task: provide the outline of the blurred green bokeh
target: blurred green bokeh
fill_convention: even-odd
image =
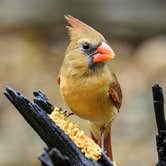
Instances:
[[[166,2],[163,0],[158,1],[152,0],[143,1],[129,0],[105,0],[101,1],[97,0],[88,1],[46,0],[14,0],[0,0],[0,91],[1,89],[0,101],[0,165],[4,166],[27,165],[41,165],[37,158],[42,151],[42,149],[45,145],[14,108],[2,94],[6,86],[11,86],[20,91],[32,100],[32,92],[39,89],[46,93],[50,100],[63,108],[67,108],[60,95],[59,88],[56,82],[56,77],[61,65],[64,56],[64,52],[69,40],[66,32],[65,25],[64,14],[70,14],[84,21],[95,28],[103,34],[117,54],[117,58],[110,62],[110,67],[117,75],[123,91],[124,98],[122,107],[118,115],[113,124],[113,145],[114,159],[118,165],[129,166],[151,166],[155,164],[157,157],[155,146],[155,136],[156,130],[152,104],[151,85],[157,81],[166,89],[166,39],[165,35],[166,31]],[[72,120],[77,123],[88,133],[87,127],[89,123],[74,116]]]

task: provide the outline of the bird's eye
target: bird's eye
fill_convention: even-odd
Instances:
[[[86,42],[87,43],[83,43],[82,46],[82,47],[84,50],[88,50],[90,48],[90,44]]]

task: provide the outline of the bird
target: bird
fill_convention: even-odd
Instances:
[[[112,48],[108,44],[108,43],[102,34],[97,31],[90,26],[76,18],[70,15],[64,15],[65,18],[69,26],[66,26],[68,30],[70,38],[70,41],[65,53],[64,59],[57,78],[57,81],[60,87],[60,92],[65,102],[71,111],[75,114],[81,118],[88,120],[90,124],[90,134],[92,139],[106,152],[109,157],[113,160],[112,152],[111,137],[111,126],[116,114],[118,113],[122,103],[122,91],[120,85],[114,72],[109,69],[107,61],[112,59],[116,56]]]

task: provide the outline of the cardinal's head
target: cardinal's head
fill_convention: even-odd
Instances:
[[[69,15],[65,17],[70,26],[67,26],[70,36],[70,43],[66,51],[65,62],[72,66],[74,68],[79,68],[87,71],[94,70],[103,66],[104,66],[105,62],[105,61],[113,59],[115,56],[115,54],[111,47],[108,45],[104,37],[98,32],[91,27],[79,20]]]

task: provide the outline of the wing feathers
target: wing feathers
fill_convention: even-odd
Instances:
[[[122,92],[120,86],[120,85],[115,74],[113,72],[112,74],[114,79],[112,83],[110,85],[108,93],[109,91],[110,100],[111,98],[113,102],[117,108],[118,109],[120,109],[122,102]]]

